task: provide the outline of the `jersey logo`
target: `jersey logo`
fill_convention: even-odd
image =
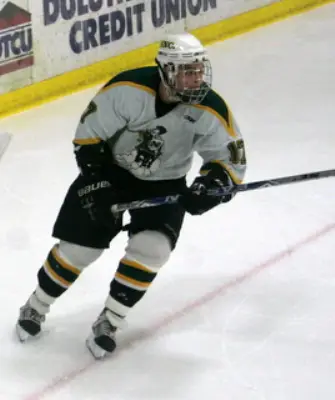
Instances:
[[[126,164],[129,169],[137,176],[149,176],[158,170],[161,162],[160,158],[163,152],[164,145],[164,141],[162,137],[167,131],[165,127],[161,126],[158,126],[152,129],[149,129],[138,132],[138,143],[132,151],[128,154],[116,155],[116,159],[122,164]]]
[[[197,122],[196,121],[194,118],[188,115],[184,115],[184,119],[185,119],[190,122],[193,123]]]

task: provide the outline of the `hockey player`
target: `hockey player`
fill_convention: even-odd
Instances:
[[[92,333],[85,343],[96,358],[100,358],[116,349],[116,331],[123,326],[127,314],[144,295],[175,247],[182,227],[185,211],[193,215],[199,215],[224,202],[228,202],[234,196],[214,197],[206,193],[209,189],[231,186],[241,182],[245,174],[246,162],[243,140],[231,112],[222,98],[211,89],[212,69],[206,50],[194,36],[185,33],[168,36],[160,45],[156,60],[157,65],[122,72],[109,81],[94,97],[81,117],[74,137],[74,151],[80,173],[68,190],[53,229],[53,236],[59,240],[50,251],[43,265],[37,273],[38,284],[26,303],[21,307],[16,329],[21,341],[38,334],[51,305],[76,281],[82,271],[101,256],[112,240],[122,229],[122,214],[114,215],[111,211],[111,204],[153,197],[181,193],[180,203],[173,205],[167,205],[130,211],[130,223],[127,228],[129,237],[125,252],[117,268],[101,312],[92,326]],[[203,163],[199,175],[188,189],[186,185],[186,176],[191,167],[194,151],[202,157]]]

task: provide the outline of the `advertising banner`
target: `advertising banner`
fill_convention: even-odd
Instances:
[[[266,0],[8,0],[0,0],[0,94],[8,92],[112,57],[160,40],[165,32],[176,33],[201,27],[276,1]]]

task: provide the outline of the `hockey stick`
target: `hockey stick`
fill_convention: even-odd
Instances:
[[[324,178],[331,177],[335,177],[335,169],[327,170],[283,177],[267,180],[258,181],[242,184],[210,191],[209,194],[215,196],[222,196],[233,193],[242,192],[277,186]],[[134,201],[126,203],[114,204],[111,208],[111,212],[119,212],[129,210],[139,209],[177,203],[180,195],[169,195],[167,196],[158,197],[150,199]]]
[[[0,159],[5,152],[11,140],[11,135],[7,133],[0,133]]]

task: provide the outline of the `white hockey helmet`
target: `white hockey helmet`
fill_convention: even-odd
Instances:
[[[178,101],[188,104],[198,104],[203,100],[211,88],[212,80],[212,70],[210,61],[206,50],[198,39],[194,36],[188,33],[170,34],[160,42],[160,47],[156,59],[162,81],[166,88],[169,96],[172,101]]]

